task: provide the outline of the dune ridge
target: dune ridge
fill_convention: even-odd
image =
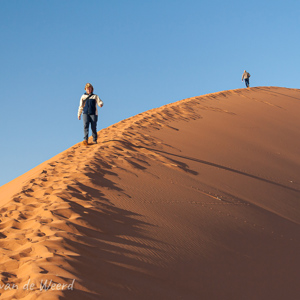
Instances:
[[[98,144],[86,147],[79,143],[0,188],[1,201],[0,216],[1,269],[0,286],[1,299],[201,299],[296,299],[300,294],[298,285],[299,273],[299,207],[300,183],[299,166],[300,96],[300,90],[272,87],[259,87],[227,91],[186,99],[136,115],[100,131]],[[45,282],[53,284],[47,292]]]

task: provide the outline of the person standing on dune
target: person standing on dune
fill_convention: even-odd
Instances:
[[[88,83],[85,85],[85,89],[86,93],[85,93],[81,96],[80,103],[78,111],[78,120],[82,119],[81,118],[81,114],[83,114],[84,136],[83,144],[88,145],[89,124],[91,124],[91,127],[93,139],[93,143],[97,145],[97,125],[98,115],[97,104],[100,108],[101,107],[103,106],[103,102],[99,97],[98,95],[94,94],[93,93],[93,89],[94,91],[92,84]]]
[[[245,70],[244,71],[244,72],[242,76],[242,81],[245,80],[245,84],[248,89],[249,87],[249,80],[251,75]]]

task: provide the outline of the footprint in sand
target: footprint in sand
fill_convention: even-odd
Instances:
[[[44,219],[40,219],[40,224],[45,225],[50,223],[54,221],[52,220],[54,219],[48,218]]]
[[[11,279],[16,278],[18,277],[15,274],[7,272],[1,272],[1,278],[2,276],[1,280],[3,283],[7,283],[11,281]]]
[[[7,237],[7,236],[2,233],[0,233],[0,239],[3,239]]]
[[[38,267],[41,269],[40,273],[43,274],[48,274],[49,272],[49,271],[42,267]]]
[[[45,233],[41,232],[37,233],[38,238],[39,237],[42,237],[46,235]]]

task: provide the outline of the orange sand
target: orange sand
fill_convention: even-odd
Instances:
[[[271,87],[258,87],[216,93],[187,99],[139,114],[100,131],[98,145],[84,147],[79,143],[0,188],[0,230],[1,256],[0,299],[170,299],[275,300],[300,298],[299,224],[300,220],[300,138],[300,90]],[[51,290],[39,290],[44,280],[52,281]]]

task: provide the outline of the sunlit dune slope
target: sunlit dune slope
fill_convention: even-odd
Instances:
[[[100,131],[98,144],[86,147],[79,143],[0,188],[0,254],[1,275],[0,287],[1,299],[188,299],[227,299],[233,300],[300,299],[299,277],[300,168],[300,90],[274,87],[253,88],[227,91],[186,99],[139,114]]]

